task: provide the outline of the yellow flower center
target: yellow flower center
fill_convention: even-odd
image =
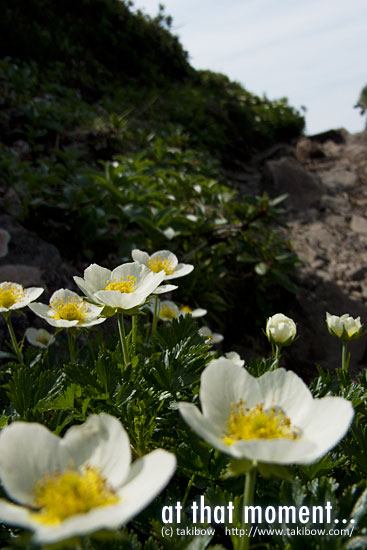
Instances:
[[[167,258],[163,258],[160,256],[156,256],[158,257],[151,258],[149,259],[148,264],[149,269],[154,272],[157,273],[163,270],[165,271],[166,275],[168,275],[173,274],[175,270],[175,266],[174,266],[172,261]]]
[[[272,407],[265,412],[263,403],[249,409],[245,407],[241,399],[238,404],[234,405],[231,414],[227,423],[227,433],[222,439],[227,445],[231,445],[235,442],[240,440],[261,439],[270,439],[281,438],[296,439],[298,436],[298,431],[291,425],[291,421],[282,411]]]
[[[17,302],[24,300],[25,294],[23,286],[16,283],[12,283],[6,282],[1,284],[0,291],[0,307],[9,308]]]
[[[136,277],[132,275],[128,275],[124,280],[122,276],[118,282],[115,277],[112,281],[108,280],[106,282],[107,284],[105,288],[106,291],[115,290],[119,291],[122,293],[130,293],[134,292],[136,284]]]
[[[43,524],[50,525],[58,524],[73,515],[86,513],[97,507],[110,505],[118,502],[119,498],[108,485],[106,480],[101,476],[96,469],[89,467],[83,472],[71,469],[63,473],[58,472],[53,476],[47,476],[36,484],[35,491],[35,506],[40,510],[32,514],[32,518]]]
[[[181,308],[180,309],[182,313],[185,313],[192,314],[192,309],[188,306],[181,306]]]
[[[57,320],[66,320],[71,321],[75,320],[80,321],[84,320],[88,312],[89,307],[87,302],[80,297],[68,296],[66,298],[62,298],[56,299],[51,302],[49,307],[54,310],[51,315],[51,317]]]
[[[47,346],[49,342],[49,339],[45,336],[40,336],[36,338],[36,342],[37,342],[43,345]]]
[[[160,308],[159,315],[162,320],[167,320],[171,321],[177,317],[177,313],[176,312],[171,306],[167,305],[161,305]]]

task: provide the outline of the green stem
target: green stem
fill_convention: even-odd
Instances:
[[[83,536],[79,538],[79,543],[77,546],[77,550],[87,550],[89,549],[88,538],[87,536]]]
[[[254,498],[254,493],[255,489],[256,479],[257,470],[255,466],[249,470],[246,475],[245,482],[244,492],[243,507],[244,505],[243,512],[244,512],[246,506],[251,506],[253,502]],[[245,536],[241,537],[238,545],[236,550],[248,550],[250,546],[250,535],[251,524],[243,522],[243,527],[245,531]]]
[[[281,356],[281,346],[278,346],[276,343],[275,345],[275,350],[274,359],[276,363],[276,366],[275,364],[274,368],[278,368],[279,366],[279,360]]]
[[[349,368],[349,365],[350,357],[348,357],[347,346],[347,342],[343,342],[342,349],[342,369],[344,373],[347,373]]]
[[[73,329],[72,328],[68,328],[70,329],[67,329],[68,341],[69,351],[70,357],[70,361],[73,363],[75,363],[75,333]]]
[[[23,360],[23,356],[17,341],[15,335],[12,323],[10,317],[10,313],[6,315],[4,315],[4,316],[10,335],[12,343],[13,348],[18,360],[21,365],[24,361]]]
[[[132,318],[132,355],[135,356],[136,354],[136,345],[137,335],[138,319],[138,315],[133,315]]]
[[[187,486],[182,502],[182,508],[184,508],[192,485],[194,481],[196,476],[196,472],[195,472],[190,479]]]
[[[158,295],[155,295],[154,298],[154,311],[153,315],[152,332],[152,337],[154,337],[157,327],[158,320],[159,314],[159,300]]]
[[[126,337],[124,323],[123,316],[122,312],[117,314],[119,332],[120,338],[121,346],[124,362],[124,366],[126,367],[130,360]]]

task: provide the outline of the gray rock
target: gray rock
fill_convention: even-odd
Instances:
[[[350,225],[353,232],[367,234],[367,222],[366,218],[363,217],[358,215],[353,215],[351,219]]]
[[[42,275],[41,271],[38,267],[26,265],[18,264],[7,264],[5,265],[0,265],[0,281],[15,282],[20,284],[26,287],[36,286],[37,287],[45,287],[46,285],[45,281],[42,279]]]
[[[266,165],[268,172],[268,177],[265,176],[264,185],[274,197],[275,196],[286,193],[290,195],[287,204],[295,209],[303,210],[311,207],[320,201],[322,194],[322,188],[318,177],[313,175],[304,169],[300,163],[292,159],[284,159],[268,161]]]
[[[5,257],[8,253],[8,244],[10,240],[11,237],[8,231],[0,228],[0,258]]]
[[[59,252],[55,246],[42,240],[35,234],[29,231],[13,218],[7,215],[0,215],[0,227],[4,229],[10,234],[11,238],[8,247],[8,253],[6,257],[0,259],[0,276],[2,280],[18,282],[26,286],[43,286],[48,292],[45,293],[47,296],[54,291],[61,287],[74,288],[72,277],[75,273],[73,269],[63,262]]]

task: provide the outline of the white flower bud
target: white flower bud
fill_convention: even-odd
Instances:
[[[351,317],[348,313],[341,316],[332,315],[326,312],[326,321],[328,329],[331,334],[340,338],[346,341],[358,338],[361,334],[363,326],[360,321],[360,317],[355,318]]]
[[[270,342],[279,346],[283,346],[290,345],[296,337],[297,330],[295,322],[290,318],[280,313],[268,318],[266,328],[266,334]]]

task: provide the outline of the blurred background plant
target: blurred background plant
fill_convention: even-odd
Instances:
[[[367,84],[361,91],[358,101],[354,107],[360,109],[360,114],[362,115],[366,114],[367,110]],[[366,130],[367,128],[367,119],[366,121]]]

